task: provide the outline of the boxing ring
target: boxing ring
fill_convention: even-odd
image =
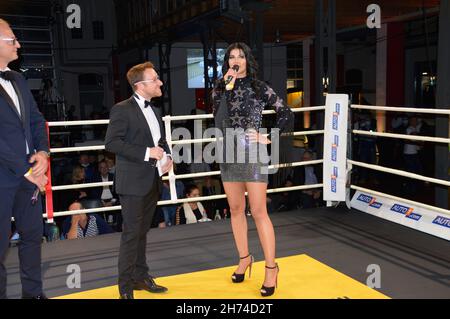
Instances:
[[[324,165],[324,182],[315,184],[267,189],[268,194],[321,188],[326,193],[341,187],[339,200],[328,197],[326,207],[271,214],[277,237],[277,257],[280,261],[280,286],[273,298],[425,298],[429,297],[444,298],[450,296],[450,257],[448,253],[450,246],[450,211],[448,210],[358,186],[350,183],[353,167],[360,167],[449,187],[450,182],[383,166],[355,161],[347,156],[347,143],[342,143],[353,135],[381,137],[450,144],[450,138],[396,134],[357,130],[348,127],[348,115],[344,111],[339,121],[345,124],[338,144],[336,137],[327,142],[327,134],[332,133],[327,126],[322,130],[296,131],[293,136],[324,135],[324,158],[315,160],[276,164],[268,167],[281,169],[320,164]],[[160,279],[161,284],[168,284],[170,291],[180,280],[180,276],[186,276],[185,281],[200,280],[196,275],[222,278],[232,272],[236,263],[235,251],[229,218],[218,221],[153,229],[148,239],[147,252],[151,269]],[[115,286],[117,277],[117,259],[120,234],[116,233],[87,239],[51,242],[43,245],[44,284],[48,297],[66,296],[77,298],[118,298]],[[119,211],[121,207],[117,206],[68,211],[53,211],[52,201],[53,191],[113,185],[112,182],[53,186],[48,184],[46,195],[46,212],[42,217],[51,223],[55,217],[84,213]],[[225,194],[181,199],[176,198],[175,181],[184,179],[220,175],[220,171],[177,175],[172,169],[163,179],[170,182],[171,200],[158,201],[158,205],[177,204],[193,201],[207,201],[227,198]],[[221,290],[199,294],[193,289],[186,295],[176,293],[166,296],[134,295],[139,298],[258,298],[258,289],[223,295],[219,291],[232,289],[230,283],[222,283]],[[172,123],[177,121],[213,119],[212,114],[181,116],[167,116],[163,118],[168,144],[172,146],[214,142],[215,138],[172,140]],[[257,261],[255,287],[263,280],[264,260],[253,221],[249,217],[249,245]],[[353,110],[407,112],[450,115],[450,110],[405,108],[381,106],[345,105],[349,113]],[[17,258],[10,252],[6,265],[12,276],[7,285],[11,297],[20,296]],[[333,127],[341,109],[326,110],[336,103],[329,94],[326,105],[291,109],[295,113],[302,112],[325,111],[325,125],[329,115]],[[66,286],[67,268],[71,264],[80,265],[84,275],[82,288],[73,289]],[[47,128],[86,125],[108,125],[108,120],[49,122]],[[50,148],[51,154],[100,150],[105,150],[103,145],[80,147]],[[331,177],[325,170],[333,162],[337,146],[341,147],[339,153],[343,159],[338,177],[336,165],[332,167]],[[381,268],[381,282],[370,280],[371,270]],[[264,111],[263,115],[276,113],[274,111]],[[295,291],[294,286],[308,288]],[[109,290],[99,291],[107,286],[111,286]]]

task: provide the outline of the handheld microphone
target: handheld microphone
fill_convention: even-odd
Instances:
[[[167,143],[167,141],[161,137],[158,142],[158,146],[162,148],[164,148],[164,147]]]
[[[225,81],[226,90],[232,90],[234,87],[234,83],[231,83],[233,79],[233,77],[231,74]],[[235,65],[232,67],[233,71],[234,69],[237,73],[239,69],[239,66],[237,65]]]

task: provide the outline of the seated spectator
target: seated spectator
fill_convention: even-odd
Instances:
[[[85,174],[85,178],[88,182],[89,181],[93,178],[95,171],[95,167],[92,166],[89,159],[89,155],[85,153],[82,153],[80,156],[79,160],[79,164],[84,170]]]
[[[306,165],[294,168],[293,184],[297,186],[298,185],[307,185],[318,184],[320,173],[317,166]],[[310,208],[318,206],[322,191],[319,189],[309,189],[301,191],[301,204],[302,208]],[[306,150],[303,155],[302,161],[309,161],[313,160],[313,156],[310,151]]]
[[[77,215],[68,216],[63,224],[62,230],[62,234],[63,238],[72,239],[76,239],[88,237],[94,237],[99,235],[106,234],[114,232],[111,228],[101,217],[96,214],[75,214]],[[68,210],[80,210],[84,209],[81,203],[75,202],[70,205]]]
[[[163,215],[164,221],[164,226],[162,225],[159,227],[163,227],[165,226],[169,227],[175,225],[175,220],[177,208],[177,205],[161,205],[161,211]],[[171,200],[169,181],[163,181],[163,187],[161,196],[161,200]],[[175,185],[176,183],[176,188],[177,198],[182,198],[184,194],[184,184],[180,180],[176,180]]]
[[[194,223],[206,221],[211,221],[211,219],[207,218],[206,212],[201,202],[189,202],[184,204],[178,208],[176,215],[176,225]],[[199,197],[200,193],[199,188],[195,185],[191,185],[186,188],[186,193],[185,191],[186,198],[190,198]]]
[[[118,195],[114,192],[113,185],[108,186],[98,187],[93,188],[90,192],[89,197],[93,199],[101,199],[105,207],[114,206],[118,200]],[[91,182],[95,183],[104,182],[111,182],[114,180],[114,176],[111,172],[110,174],[106,161],[99,161],[98,168],[98,172],[94,176]]]
[[[97,187],[91,189],[89,193],[89,199],[98,200],[100,201],[103,207],[109,207],[113,206],[120,205],[119,200],[119,196],[115,193],[113,184],[109,186]],[[110,174],[107,164],[105,160],[101,160],[98,165],[98,171],[91,182],[95,183],[102,182],[110,182],[114,181],[114,176],[111,172]],[[122,216],[120,212],[104,212],[102,215],[108,223],[111,226],[117,231],[122,231]]]
[[[93,176],[95,176],[98,172],[97,170],[99,161],[98,158],[98,154],[96,152],[92,152],[88,154],[88,156],[89,166],[93,168]]]
[[[89,189],[83,188],[64,190],[57,193],[57,196],[54,197],[54,204],[57,210],[65,210],[71,203],[85,199],[88,199]],[[75,166],[72,172],[71,183],[74,184],[85,184],[85,172],[82,166]]]
[[[210,196],[222,194],[221,190],[221,186],[219,180],[211,176],[205,176],[199,186],[199,189],[201,189],[201,196]],[[223,211],[224,206],[223,208],[220,204],[218,200],[210,200],[206,201],[204,205],[207,212],[208,218],[213,219],[215,214],[216,210]]]
[[[77,166],[73,168],[72,177],[72,184],[83,184],[86,182],[86,178],[85,171],[82,166]],[[80,188],[72,190],[75,194],[74,193],[75,199],[73,200],[80,200],[84,198],[88,198],[88,190],[84,188]]]
[[[278,195],[276,194],[273,196],[267,197],[271,199],[267,201],[268,211],[274,212],[275,210],[279,212],[286,211],[290,211],[296,209],[300,207],[299,196],[298,191],[286,191]],[[284,187],[290,187],[294,186],[292,180],[288,178],[285,182]]]
[[[111,155],[107,155],[105,156],[105,160],[107,164],[109,172],[110,173],[114,175],[115,173],[115,159],[113,154]]]

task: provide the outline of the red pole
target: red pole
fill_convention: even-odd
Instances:
[[[54,211],[53,204],[52,183],[51,174],[51,158],[49,157],[48,161],[48,165],[47,174],[48,182],[45,188],[46,205],[47,223],[53,223],[53,215]],[[46,128],[48,140],[48,144],[50,148],[50,138],[48,122],[46,122]]]

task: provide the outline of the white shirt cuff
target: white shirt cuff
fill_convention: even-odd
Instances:
[[[148,162],[150,158],[150,149],[151,148],[147,147],[145,155],[144,161]]]

